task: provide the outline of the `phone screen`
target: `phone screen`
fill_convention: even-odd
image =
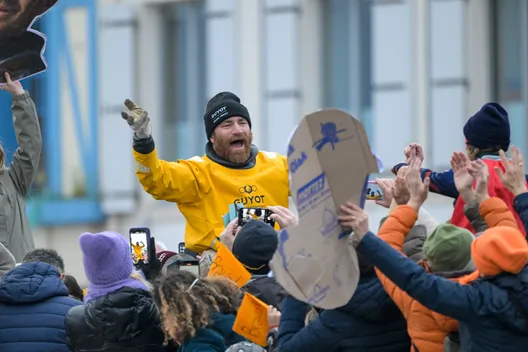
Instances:
[[[274,228],[275,222],[271,217],[272,213],[270,210],[261,208],[239,208],[238,211],[238,226],[242,226],[246,224],[252,220],[256,220],[264,222],[268,224]]]
[[[190,263],[188,264],[183,263],[185,264],[180,264],[179,270],[186,271],[188,271],[199,277],[200,275],[199,265],[194,265]]]
[[[382,190],[381,189],[378,184],[377,184],[373,181],[369,181],[367,187],[366,199],[369,200],[382,200],[384,199],[384,195]]]
[[[149,261],[148,254],[149,253],[148,248],[150,238],[150,234],[147,229],[133,228],[134,229],[130,229],[129,238],[131,253],[134,264],[142,262],[147,265]]]

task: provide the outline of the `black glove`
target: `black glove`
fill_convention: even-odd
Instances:
[[[156,254],[155,238],[151,237],[150,239],[148,253],[148,264],[143,263],[143,261],[138,262],[137,266],[143,273],[148,281],[152,282],[161,274],[161,270],[162,266]]]

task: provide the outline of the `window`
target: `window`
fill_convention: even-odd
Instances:
[[[495,55],[494,76],[495,99],[499,101],[509,113],[512,143],[520,148],[524,155],[528,154],[527,140],[526,135],[528,129],[527,124],[527,110],[526,101],[528,85],[527,72],[528,58],[526,54],[528,50],[528,5],[525,0],[513,0],[503,1],[495,0],[492,4],[492,9],[494,25],[494,46],[493,51]]]
[[[324,66],[323,70],[324,94],[323,100],[325,107],[333,107],[345,110],[362,121],[371,138],[370,118],[372,106],[371,85],[371,0],[354,1],[346,0],[322,0],[324,4],[323,23],[323,49],[324,55],[323,62]]]
[[[184,159],[203,154],[206,141],[203,118],[207,101],[205,81],[205,61],[206,57],[205,44],[205,11],[204,2],[186,2],[167,5],[162,10],[165,16],[164,61],[162,67],[165,79],[164,100],[164,128],[161,153],[162,158],[168,160]]]

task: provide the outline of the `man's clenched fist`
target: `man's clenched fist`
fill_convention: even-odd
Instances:
[[[148,138],[151,136],[152,132],[150,123],[150,119],[147,112],[140,107],[130,99],[126,99],[124,103],[127,109],[121,113],[123,119],[125,119],[135,134],[135,137],[142,139]]]

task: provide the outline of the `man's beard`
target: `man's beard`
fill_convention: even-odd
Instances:
[[[235,164],[242,164],[246,162],[249,158],[251,154],[252,134],[248,135],[244,135],[228,140],[217,141],[213,146],[214,151],[223,159]],[[244,148],[240,150],[234,151],[231,150],[231,142],[237,139],[244,140]]]

